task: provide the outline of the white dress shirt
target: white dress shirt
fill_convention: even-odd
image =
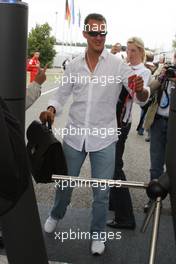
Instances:
[[[151,72],[148,68],[144,67],[146,66],[142,63],[139,64],[134,66],[130,66],[133,70],[135,74],[142,77],[144,82],[144,88],[148,90],[148,91],[150,90],[148,86],[151,80]],[[124,122],[130,123],[132,120],[132,111],[133,99],[130,100],[129,99],[126,105],[126,111],[124,116],[123,121]],[[141,106],[145,105],[146,102],[140,104]]]
[[[124,61],[124,60],[121,53],[120,52],[116,52],[118,53],[114,54],[117,58],[123,61]]]
[[[54,106],[57,114],[60,114],[66,101],[71,94],[73,95],[73,102],[70,107],[68,121],[66,128],[69,132],[64,137],[65,142],[76,150],[81,151],[85,143],[85,150],[89,152],[101,150],[114,142],[118,139],[117,131],[116,110],[116,106],[121,88],[121,82],[130,91],[128,87],[128,77],[134,74],[133,70],[126,64],[104,49],[99,58],[99,60],[93,73],[90,72],[85,59],[85,54],[81,55],[70,62],[62,78],[63,81],[53,97],[49,102],[49,106]]]

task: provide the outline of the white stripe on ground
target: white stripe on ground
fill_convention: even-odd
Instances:
[[[45,92],[42,92],[41,95],[42,96],[46,94],[51,93],[58,89],[60,87],[56,87],[56,88],[51,89]]]
[[[6,256],[2,256],[0,255],[0,264],[8,264],[7,257]],[[49,261],[49,264],[69,264],[69,263],[65,263],[65,262],[56,262],[55,261],[53,262],[53,261]],[[70,264],[71,264],[71,263]]]

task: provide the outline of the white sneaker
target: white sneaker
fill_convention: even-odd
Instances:
[[[91,252],[92,254],[96,254],[100,255],[104,252],[105,248],[105,245],[103,241],[99,240],[93,240],[91,246]]]
[[[44,228],[45,232],[50,233],[52,233],[56,228],[58,221],[54,219],[50,216],[49,216],[44,225]]]

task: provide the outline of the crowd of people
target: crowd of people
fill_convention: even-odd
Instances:
[[[126,180],[126,176],[123,169],[123,157],[126,141],[131,128],[133,103],[137,103],[141,108],[141,118],[137,130],[139,135],[143,135],[144,129],[148,130],[148,141],[150,141],[150,158],[151,162],[150,173],[150,180],[157,179],[163,174],[165,161],[165,151],[167,140],[167,128],[169,113],[170,99],[171,89],[175,87],[176,76],[168,76],[168,68],[163,62],[158,65],[153,63],[153,54],[145,51],[145,46],[143,40],[139,37],[130,37],[127,41],[126,58],[120,54],[121,46],[119,42],[112,46],[111,52],[108,52],[105,46],[107,31],[106,18],[100,14],[93,13],[86,16],[84,24],[89,26],[84,28],[83,35],[87,42],[87,47],[84,54],[77,57],[67,64],[63,75],[67,77],[68,82],[61,83],[59,88],[49,101],[47,109],[40,113],[40,120],[44,123],[49,122],[53,123],[56,115],[60,116],[64,106],[68,98],[73,94],[73,101],[70,107],[67,126],[69,132],[70,127],[75,129],[82,128],[90,132],[80,135],[68,133],[63,140],[63,149],[67,164],[69,176],[79,176],[80,170],[88,153],[90,158],[91,170],[91,177],[97,179],[105,179]],[[106,225],[113,228],[118,228],[135,229],[136,225],[135,216],[133,210],[132,200],[128,189],[118,188],[114,187],[110,189],[107,185],[107,188],[103,190],[99,187],[93,187],[92,219],[90,224],[91,244],[91,253],[101,255],[105,249],[105,244],[101,237],[101,233],[106,231]],[[71,199],[72,187],[68,187],[63,189],[57,187],[54,204],[44,225],[44,229],[46,233],[50,233],[54,232],[58,224],[59,220],[63,218]],[[40,94],[40,90],[36,89],[37,82],[40,86],[45,79],[42,71],[42,78],[38,81],[39,75],[36,74],[40,68],[39,57],[39,52],[36,52],[28,64],[28,70],[31,70],[31,80],[33,88],[33,95],[27,98],[27,108]],[[103,128],[110,132],[103,139],[99,133],[93,133],[95,127],[99,131]],[[108,208],[114,211],[114,219],[107,220],[107,214]],[[106,76],[109,81],[104,85],[99,81],[102,76]],[[89,77],[86,82],[80,82],[80,76],[85,76]],[[144,210],[147,211],[150,206],[151,200],[145,205]],[[118,127],[122,130],[119,137],[116,132]],[[76,81],[70,80],[70,72]]]

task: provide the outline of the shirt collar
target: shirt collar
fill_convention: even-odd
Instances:
[[[109,54],[106,48],[104,48],[100,56],[100,58],[104,58],[105,59],[108,55]]]
[[[104,59],[108,56],[108,52],[106,48],[104,48],[100,56],[99,57],[99,61],[102,57]],[[85,59],[86,54],[87,50],[87,47],[82,55],[82,59]]]
[[[130,66],[133,70],[137,70],[141,69],[144,65],[145,64],[141,63],[137,65],[132,66],[134,65],[130,65]]]

